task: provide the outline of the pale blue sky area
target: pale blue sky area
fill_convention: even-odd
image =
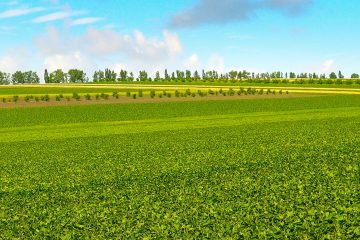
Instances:
[[[341,70],[347,75],[360,71],[360,19],[358,15],[360,11],[360,1],[352,0],[167,0],[90,0],[86,1],[74,0],[35,0],[31,1],[19,0],[0,0],[0,70],[12,72],[17,69],[41,71],[45,68],[52,70],[59,69],[80,68],[90,72],[96,69],[108,67],[117,70],[124,68],[134,71],[144,69],[152,72],[166,68],[171,70],[180,69],[213,69],[221,71],[238,70],[244,69],[257,72],[276,71],[286,71],[326,73]]]

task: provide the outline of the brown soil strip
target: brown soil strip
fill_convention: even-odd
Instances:
[[[30,102],[25,102],[24,100],[20,100],[16,103],[14,102],[0,103],[0,108],[19,108],[36,107],[59,106],[66,106],[89,105],[116,104],[146,103],[173,102],[187,102],[198,101],[221,100],[232,100],[255,99],[268,99],[291,98],[308,97],[323,96],[319,94],[278,94],[274,95],[272,94],[266,95],[245,95],[237,96],[239,95],[231,96],[208,96],[202,97],[198,96],[194,97],[189,96],[187,97],[176,97],[172,96],[171,98],[165,97],[160,98],[156,96],[155,98],[150,98],[149,96],[139,97],[135,99],[131,97],[124,97],[122,96],[117,99],[112,97],[106,100],[94,100],[96,99],[88,100],[82,99],[78,101],[74,99],[67,101],[65,98],[60,101],[55,101],[55,99],[52,99],[48,102],[41,101],[37,102],[32,101]]]

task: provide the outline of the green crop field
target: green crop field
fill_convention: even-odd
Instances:
[[[185,102],[167,102],[95,105],[0,108],[0,239],[230,239],[360,239],[360,193],[359,177],[360,149],[360,95],[353,94],[341,95],[333,94],[322,96],[265,99],[244,99]],[[22,94],[9,91],[0,90],[2,94]]]

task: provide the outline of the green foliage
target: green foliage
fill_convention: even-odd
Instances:
[[[14,103],[18,102],[19,98],[19,96],[13,96],[12,100],[13,98],[13,102],[16,102]]]
[[[0,116],[1,187],[0,192],[0,238],[5,239],[67,239],[232,239],[358,239],[360,235],[358,224],[359,209],[358,202],[359,151],[360,137],[358,130],[360,96],[322,96],[312,98],[286,99],[207,101],[143,104],[129,104],[94,106],[75,106],[35,108],[2,109]]]
[[[87,80],[85,72],[81,70],[77,69],[70,69],[68,72],[67,77],[68,75],[68,81],[71,83],[82,83],[87,82]]]

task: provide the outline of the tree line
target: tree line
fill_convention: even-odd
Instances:
[[[189,70],[183,71],[178,70],[174,72],[169,72],[166,68],[162,75],[158,70],[153,78],[145,71],[139,71],[136,76],[133,72],[122,70],[118,73],[108,68],[107,69],[94,71],[91,81],[97,83],[128,82],[140,81],[138,82],[152,81],[156,82],[161,81],[178,81],[182,82],[201,81],[231,81],[233,82],[240,81],[274,83],[286,83],[294,80],[298,83],[317,83],[329,83],[342,83],[345,78],[341,71],[337,73],[333,72],[326,76],[325,74],[309,73],[303,73],[297,74],[293,72],[285,73],[279,71],[270,73],[259,73],[249,72],[245,70],[241,71],[231,71],[227,73],[219,73],[216,71],[208,71],[202,70],[201,72],[195,71],[193,72]],[[86,74],[83,70],[75,69],[71,69],[66,72],[61,69],[56,70],[50,73],[45,68],[44,77],[45,83],[85,83],[90,81]],[[13,84],[33,84],[40,83],[40,79],[37,73],[32,71],[16,71],[15,73],[11,74],[0,71],[0,85]],[[350,79],[358,79],[355,82],[360,84],[359,74],[353,73]]]

